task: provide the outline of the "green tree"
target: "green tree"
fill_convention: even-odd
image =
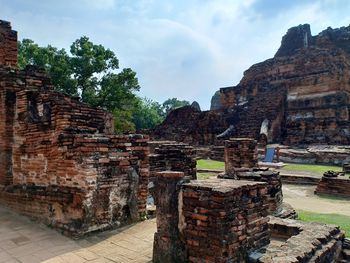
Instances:
[[[27,65],[35,65],[40,66],[45,68],[49,74],[52,80],[52,82],[56,90],[64,93],[68,95],[76,96],[78,95],[77,84],[76,80],[72,76],[73,72],[70,63],[70,57],[64,49],[58,49],[49,45],[48,47],[40,47],[30,39],[23,39],[23,41],[18,43],[18,66],[22,69]]]
[[[137,107],[135,109],[133,116],[133,121],[137,130],[144,129],[150,129],[155,127],[163,121],[164,119],[162,112],[162,107],[159,103],[147,98],[142,98],[144,99],[139,99]]]
[[[77,87],[81,94],[82,101],[92,105],[98,100],[100,88],[101,80],[111,75],[110,73],[119,68],[119,62],[114,53],[110,50],[105,48],[101,45],[92,44],[88,37],[84,36],[75,41],[70,47],[70,51],[72,55],[71,59],[71,66],[74,78],[77,82]]]
[[[190,105],[190,102],[185,100],[179,100],[176,98],[170,98],[165,101],[164,101],[162,105],[163,109],[163,113],[166,117],[170,111],[174,109],[189,105]]]
[[[91,42],[88,37],[83,36],[75,41],[70,48],[70,55],[63,49],[58,49],[52,46],[40,47],[31,40],[25,39],[19,43],[19,54],[18,63],[20,68],[24,68],[28,64],[41,66],[45,68],[51,77],[56,90],[74,96],[80,95],[81,101],[96,107],[102,107],[114,114],[115,118],[116,131],[131,131],[135,129],[133,122],[133,113],[138,105],[138,99],[134,93],[140,89],[136,73],[129,68],[124,69],[118,72],[119,62],[114,52],[106,48],[101,45],[97,45]]]

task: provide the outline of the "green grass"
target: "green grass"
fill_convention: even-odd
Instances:
[[[346,236],[350,239],[350,216],[341,215],[337,214],[325,214],[310,212],[306,211],[298,210],[298,219],[302,221],[309,222],[316,222],[328,224],[334,224],[340,226],[340,228],[346,232]]]
[[[325,165],[303,164],[299,164],[289,163],[282,168],[282,170],[297,171],[302,171],[316,173],[322,174],[327,171],[331,170],[336,171],[342,171],[342,167],[339,166]],[[224,166],[225,166],[224,162],[219,161],[209,160],[199,159],[201,160],[197,160],[197,169],[213,169],[220,170],[218,169],[224,170]]]
[[[208,160],[200,159],[201,160],[197,160],[197,169],[209,169],[220,170],[218,169],[224,170],[225,165],[224,162],[216,161],[212,160]]]
[[[295,164],[289,163],[283,167],[282,170],[297,171],[302,171],[316,173],[322,174],[327,171],[331,170],[334,171],[342,171],[342,167],[338,166],[324,165],[304,164]]]

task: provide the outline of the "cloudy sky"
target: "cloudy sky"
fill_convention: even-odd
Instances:
[[[114,51],[119,58],[121,67],[130,67],[137,72],[141,88],[140,95],[162,102],[167,98],[174,97],[191,101],[197,100],[203,109],[209,109],[211,96],[221,87],[236,85],[242,77],[243,73],[250,65],[272,57],[279,47],[281,38],[290,27],[306,23],[310,23],[313,36],[329,26],[333,28],[350,25],[350,0],[241,0],[110,0],[0,0],[0,19],[11,21],[13,28],[19,32],[19,38],[29,38],[44,46],[51,44],[56,47],[68,49],[74,40],[84,35],[88,36],[94,43],[103,45]]]

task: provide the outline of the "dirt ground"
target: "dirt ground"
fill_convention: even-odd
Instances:
[[[340,214],[350,216],[350,200],[345,199],[326,196],[320,196],[313,194],[316,186],[308,185],[303,185],[283,184],[283,198],[284,202],[288,203],[297,210],[302,210],[319,213],[325,213]]]

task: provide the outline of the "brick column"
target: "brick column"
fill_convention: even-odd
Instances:
[[[0,20],[0,65],[18,66],[17,65],[17,32],[12,30],[10,22]]]
[[[254,139],[248,138],[233,138],[225,141],[225,172],[228,174],[234,173],[235,168],[242,168],[240,167],[251,168],[256,167],[258,162],[257,147],[257,143]]]
[[[250,252],[261,248],[269,243],[269,236],[267,210],[268,206],[266,198],[267,185],[264,183],[219,179],[197,180],[183,185],[183,208],[184,223],[185,227],[183,232],[188,256],[188,262],[226,263],[229,262],[247,262],[247,258]]]
[[[154,237],[153,262],[157,263],[170,262],[185,262],[186,256],[184,244],[181,240],[179,229],[179,198],[180,186],[184,178],[184,172],[165,171],[156,173],[156,179],[155,184],[157,190],[155,194],[155,202],[157,207],[156,211],[157,221],[157,231]]]

